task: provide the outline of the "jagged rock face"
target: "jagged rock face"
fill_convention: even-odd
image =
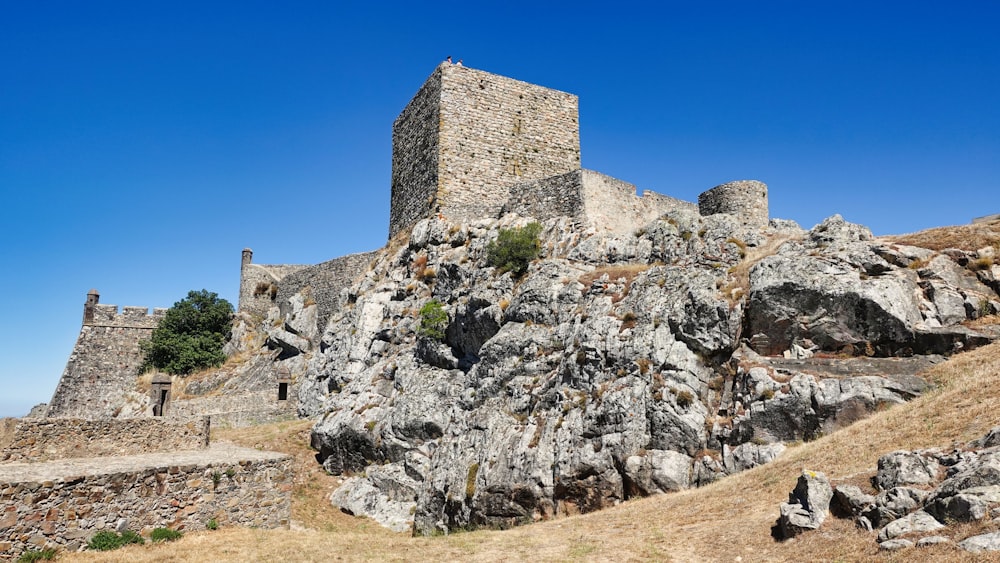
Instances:
[[[882,257],[866,229],[834,218],[808,233],[784,223],[778,228],[752,229],[723,214],[705,217],[679,210],[626,237],[578,231],[568,219],[552,219],[543,224],[542,255],[519,280],[485,265],[486,247],[500,229],[527,222],[516,217],[458,225],[430,218],[415,224],[410,238],[382,250],[359,282],[340,295],[345,306],[315,338],[302,326],[289,334],[270,331],[270,343],[289,354],[316,341],[299,389],[299,414],[319,417],[311,439],[327,471],[359,473],[333,501],[353,513],[365,513],[397,529],[406,521],[420,534],[479,527],[506,527],[563,514],[596,510],[635,496],[676,491],[772,460],[783,448],[779,441],[807,439],[850,422],[885,403],[902,402],[922,392],[925,383],[908,375],[826,376],[804,366],[776,366],[744,345],[757,332],[779,353],[797,346],[797,357],[852,347],[857,354],[919,350],[916,336],[932,314],[922,283],[931,277]],[[441,301],[450,316],[443,343],[417,336],[421,307],[433,298]],[[749,254],[764,248],[778,236],[790,239],[751,270],[749,287],[739,287],[738,268]],[[942,275],[934,280],[968,295],[987,288],[959,272],[962,288]],[[941,320],[948,342],[977,343]]]

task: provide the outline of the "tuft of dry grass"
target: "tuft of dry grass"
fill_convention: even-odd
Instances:
[[[813,442],[790,447],[777,461],[697,489],[631,501],[604,511],[547,521],[506,531],[479,531],[432,538],[415,538],[385,530],[369,520],[344,516],[324,505],[327,492],[334,485],[333,478],[322,474],[304,443],[309,423],[300,421],[218,433],[225,439],[294,453],[297,472],[292,514],[310,529],[284,530],[229,529],[191,533],[173,543],[127,547],[117,552],[66,554],[60,559],[70,561],[327,561],[334,557],[342,560],[531,561],[899,561],[926,560],[957,562],[996,560],[996,556],[981,556],[963,552],[951,545],[909,549],[889,554],[879,553],[874,534],[859,530],[849,521],[829,517],[821,529],[780,544],[769,536],[781,502],[786,500],[803,468],[824,472],[835,482],[859,483],[875,472],[878,457],[893,450],[951,446],[977,438],[1000,421],[1000,342],[952,357],[924,374],[939,387],[914,401],[888,409]],[[998,528],[999,524],[978,523],[949,528],[953,540]]]
[[[941,227],[929,229],[915,233],[879,237],[889,243],[920,247],[938,251],[948,248],[955,248],[967,251],[975,251],[985,247],[993,246],[1000,249],[1000,221],[989,223]]]
[[[652,266],[649,264],[615,264],[596,268],[580,276],[578,281],[584,286],[581,291],[585,293],[590,288],[594,281],[606,274],[610,283],[617,283],[622,282],[624,287],[621,292],[612,296],[612,302],[617,303],[623,299],[628,295],[632,283],[639,274],[648,270]]]
[[[740,248],[744,259],[729,270],[730,281],[719,288],[725,299],[733,305],[743,296],[749,292],[749,270],[762,260],[777,253],[782,245],[791,240],[800,240],[797,236],[786,234],[778,234],[770,237],[763,245],[749,249],[745,244]]]

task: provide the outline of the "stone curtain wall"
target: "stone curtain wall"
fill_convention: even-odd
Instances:
[[[582,219],[584,207],[582,185],[582,170],[576,170],[569,173],[550,177],[535,181],[516,184],[510,188],[509,198],[501,210],[501,214],[512,213],[542,221],[563,216]]]
[[[442,77],[439,143],[440,161],[438,199],[442,213],[452,220],[472,220],[497,216],[506,200],[512,184],[564,174],[580,168],[580,147],[577,97],[571,94],[465,67],[444,65],[439,68]]]
[[[339,305],[339,298],[341,290],[349,286],[369,269],[369,264],[379,251],[373,251],[343,256],[314,266],[306,267],[284,277],[280,282],[276,301],[279,305],[283,315],[287,314],[288,299],[307,287],[311,288],[311,296],[316,301],[318,312],[318,328],[321,335],[331,314]]]
[[[202,417],[180,421],[157,418],[92,420],[59,418],[37,419],[8,419],[4,421],[4,430],[0,436],[0,463],[33,462],[72,458],[131,455],[161,451],[193,450],[207,448],[209,441],[209,418]]]
[[[701,215],[706,216],[721,213],[726,213],[736,216],[745,224],[749,226],[766,226],[769,221],[767,186],[761,182],[753,180],[741,180],[719,185],[699,195],[698,200],[698,206]]]
[[[167,417],[184,419],[192,416],[207,415],[215,427],[243,427],[297,418],[298,385],[289,384],[287,401],[278,401],[278,385],[276,380],[272,390],[221,395],[172,401]]]
[[[658,218],[667,212],[678,209],[688,209],[696,211],[694,204],[650,191],[644,191],[642,197],[638,196],[634,185],[591,170],[583,170],[582,174],[585,210],[585,214],[589,221],[595,228],[619,234],[628,234]]]
[[[169,454],[148,454],[124,457],[78,459],[46,463],[0,465],[0,559],[17,557],[26,550],[52,546],[74,552],[99,530],[113,530],[121,519],[130,530],[147,533],[158,526],[187,531],[202,530],[213,518],[220,526],[240,525],[264,528],[288,527],[290,515],[290,500],[293,476],[291,458],[285,455],[220,444],[207,449]]]
[[[269,308],[276,304],[276,298],[272,300],[271,293],[266,289],[273,284],[276,287],[280,287],[280,283],[285,277],[310,266],[306,265],[264,265],[251,263],[241,266],[240,285],[238,311],[245,312],[265,318]]]
[[[679,209],[698,210],[694,204],[645,190],[642,197],[637,196],[635,185],[589,170],[577,170],[570,173],[516,185],[511,188],[510,198],[503,208],[504,213],[511,212],[541,220],[562,216],[577,218],[581,223],[599,230],[622,234],[627,234],[672,210]]]
[[[580,152],[577,96],[466,67],[442,64],[431,75],[394,123],[392,189],[389,238],[421,219],[439,211],[452,220],[473,220],[497,216],[508,196],[509,186],[516,183],[563,174],[580,168]]]
[[[436,196],[438,188],[440,99],[441,95],[441,79],[444,66],[439,66],[430,76],[394,122],[392,138],[393,144],[389,238],[410,226],[418,220],[431,214],[436,204]]]
[[[72,417],[92,419],[115,417],[119,407],[125,403],[127,394],[135,390],[137,373],[144,357],[139,343],[148,340],[166,309],[154,309],[154,315],[147,315],[147,308],[125,307],[120,315],[116,305],[94,305],[94,321],[83,325],[46,413],[50,417]]]

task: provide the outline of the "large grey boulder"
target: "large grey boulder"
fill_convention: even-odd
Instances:
[[[945,527],[932,516],[921,510],[912,513],[888,523],[878,534],[878,541],[883,542],[905,534],[914,533],[935,531]]]
[[[805,531],[818,529],[825,520],[829,512],[829,506],[833,493],[829,481],[824,474],[803,469],[795,488],[790,495],[788,503],[782,503],[780,507],[780,514],[777,526],[777,531],[779,539],[788,539]]]
[[[380,524],[397,532],[410,531],[412,524],[412,515],[416,505],[416,490],[418,483],[408,475],[402,467],[395,465],[371,466],[366,470],[364,477],[353,477],[346,480],[330,496],[330,501],[346,513],[354,515],[365,515],[375,520]]]
[[[878,461],[878,470],[874,482],[877,488],[884,491],[903,485],[925,485],[936,481],[939,476],[940,466],[932,456],[926,456],[916,452],[897,451],[881,456]]]

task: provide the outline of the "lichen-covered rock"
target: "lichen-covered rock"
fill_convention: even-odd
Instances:
[[[922,393],[925,384],[911,374],[820,373],[810,365],[777,367],[774,359],[758,355],[745,344],[768,330],[746,329],[754,301],[794,276],[820,294],[833,303],[848,291],[859,296],[849,308],[786,308],[796,324],[775,324],[801,351],[799,357],[849,344],[861,355],[871,341],[873,355],[912,345],[915,327],[923,321],[917,272],[883,258],[864,228],[833,220],[808,235],[788,224],[781,230],[748,226],[727,213],[705,217],[681,208],[628,235],[579,230],[568,217],[543,221],[539,256],[519,279],[486,265],[487,248],[502,229],[526,224],[531,218],[513,216],[456,225],[437,217],[417,222],[411,235],[376,254],[368,271],[346,290],[313,349],[285,361],[302,361],[299,411],[319,418],[311,439],[325,468],[333,473],[362,472],[373,463],[404,472],[416,482],[412,523],[417,535],[480,527],[503,528],[536,520],[611,506],[630,498],[702,485],[773,459],[783,451],[782,441],[810,439],[850,423],[885,404],[899,403]],[[419,338],[420,308],[434,298],[449,312],[442,342]],[[352,502],[359,511],[375,510],[379,493],[353,482],[348,489],[373,496],[372,502]],[[855,327],[860,303],[878,314],[863,313],[865,327]],[[765,256],[751,273],[749,286],[741,276],[759,256]],[[830,338],[842,324],[849,337]],[[371,475],[359,478],[380,489]],[[793,361],[823,363],[821,357]],[[775,338],[781,353],[789,347]]]
[[[903,485],[924,485],[936,481],[940,467],[934,458],[916,452],[898,451],[880,457],[878,463],[878,470],[874,482],[877,488],[884,491]]]
[[[777,531],[779,539],[788,539],[805,531],[818,529],[825,520],[829,512],[829,508],[833,493],[829,481],[824,474],[804,469],[799,477],[795,488],[790,494],[788,503],[782,503],[780,507],[780,513],[777,525]]]

